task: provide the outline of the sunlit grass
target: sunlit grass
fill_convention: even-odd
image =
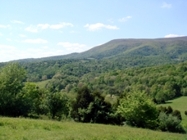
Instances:
[[[129,126],[114,126],[110,125],[92,124],[87,124],[71,122],[61,122],[46,120],[35,120],[19,118],[6,118],[2,117],[1,119],[0,117],[0,140],[64,140],[118,140],[130,139],[147,140],[162,140],[160,139],[167,140],[165,139],[172,140],[179,140],[177,139],[183,140],[187,139],[187,136],[183,134],[169,133],[167,133],[155,131],[144,129],[128,127]]]
[[[46,84],[51,80],[49,79],[50,80],[38,81],[40,82],[35,82],[35,84],[41,88],[45,88]]]

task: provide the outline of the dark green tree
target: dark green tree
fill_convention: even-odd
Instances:
[[[93,98],[94,98],[93,102],[90,103],[91,109],[90,113],[91,115],[91,122],[96,123],[103,123],[107,124],[108,123],[112,123],[113,119],[111,115],[113,112],[111,104],[107,102],[105,102],[105,98],[100,94],[102,93],[100,93],[96,91],[96,92],[93,93]]]
[[[92,94],[91,96],[91,91],[89,90],[87,86],[82,86],[84,87],[80,87],[78,90],[77,96],[75,101],[73,102],[71,115],[74,120],[81,122],[90,122],[91,116],[90,117],[91,106],[89,106],[92,101],[93,103],[93,99],[94,101]]]
[[[61,120],[62,116],[65,115],[63,116],[67,117],[69,113],[69,100],[67,96],[61,93],[51,93],[48,98],[48,103],[50,115],[52,119],[56,119]]]

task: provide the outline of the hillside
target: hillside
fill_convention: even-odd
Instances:
[[[182,55],[187,53],[187,37],[180,37],[178,38],[171,38],[151,39],[119,39],[113,40],[100,46],[95,47],[92,49],[85,52],[81,53],[79,57],[81,56],[84,58],[92,57],[95,58],[102,58],[115,56],[120,55],[132,56],[133,55],[147,56],[156,55],[167,55],[173,58],[178,58],[182,59]]]

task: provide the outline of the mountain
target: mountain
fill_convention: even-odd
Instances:
[[[113,40],[100,46],[95,47],[87,51],[80,54],[79,53],[79,57],[87,58],[89,57],[102,59],[103,58],[116,56],[121,55],[131,56],[134,55],[144,56],[159,55],[165,55],[169,56],[173,58],[181,58],[185,56],[187,56],[187,37],[180,37],[176,38],[171,38],[151,39],[119,39]]]
[[[57,56],[47,57],[35,59],[28,59],[18,60],[21,61],[26,61],[30,62],[37,61],[56,60],[69,59],[84,59],[91,58],[100,59],[116,57],[132,57],[136,56],[147,57],[151,56],[152,57],[167,57],[173,60],[186,60],[187,58],[187,36],[183,37],[169,38],[149,39],[118,39],[112,40],[104,44],[95,47],[87,51],[80,53],[74,53],[66,55],[61,55]]]

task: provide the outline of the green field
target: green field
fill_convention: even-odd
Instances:
[[[51,80],[45,80],[43,81],[35,82],[35,84],[41,88],[45,88],[46,84]]]
[[[0,120],[0,140],[64,140],[118,140],[132,139],[143,140],[187,140],[187,135],[182,134],[170,133],[155,131],[144,129],[128,127],[129,126],[114,126],[110,125],[92,124],[87,124],[71,122],[61,122],[46,120],[37,120],[18,118],[7,118],[1,117]]]
[[[184,113],[186,110],[187,112],[187,97],[183,96],[182,97],[174,99],[175,100],[170,100],[165,103],[167,104],[161,104],[161,106],[166,106],[166,107],[170,106],[174,109],[172,110],[176,110],[176,109],[180,111],[182,116],[182,124],[187,130],[187,117]]]

